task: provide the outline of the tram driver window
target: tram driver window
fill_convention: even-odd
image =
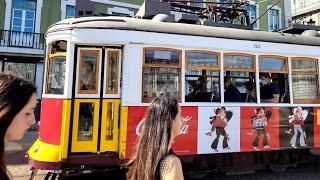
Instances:
[[[173,96],[179,100],[180,100],[180,95],[181,89],[180,85],[181,71],[181,51],[173,49],[163,48],[145,48],[144,51],[143,76],[142,98],[142,102],[151,102],[152,99],[156,97],[165,95],[169,95]]]
[[[48,94],[53,94],[62,95],[64,92],[65,77],[66,61],[66,42],[62,41],[59,41],[49,44],[48,49],[49,55],[47,63],[47,69],[46,78],[45,93]]]
[[[320,103],[319,90],[318,70],[318,66],[317,59],[298,57],[300,58],[292,58],[292,85],[293,99],[295,103]]]
[[[252,103],[257,101],[256,95],[255,76],[255,63],[254,56],[249,54],[233,53],[225,53],[224,56],[224,67],[225,71],[224,84],[224,102],[243,102]]]
[[[186,102],[220,102],[219,69],[218,64],[218,55],[217,53],[202,51],[186,51],[186,61],[185,86],[185,90],[186,94],[185,99]]]
[[[286,57],[274,56],[260,56],[259,59],[259,66],[260,72],[259,76],[260,82],[260,99],[261,103],[288,103],[290,102],[289,93],[288,76],[287,59]]]

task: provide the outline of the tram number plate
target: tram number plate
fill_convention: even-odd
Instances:
[[[253,47],[256,49],[261,48],[261,47],[260,43],[256,43],[252,45],[254,46]]]

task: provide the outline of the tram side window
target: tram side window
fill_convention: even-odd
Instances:
[[[150,102],[153,98],[164,95],[170,95],[176,97],[180,102],[181,92],[180,82],[181,76],[181,51],[173,49],[163,48],[145,48],[144,51],[143,76],[142,98],[142,102]]]
[[[256,96],[255,75],[255,59],[253,55],[243,54],[236,54],[228,53],[224,55],[224,67],[225,71],[224,84],[224,102],[256,102],[257,100]]]
[[[186,51],[186,61],[185,84],[185,94],[186,92],[185,101],[188,102],[220,102],[220,92],[219,69],[219,57],[217,53],[201,51]]]
[[[80,74],[78,87],[79,89],[79,93],[84,94],[96,94],[98,91],[98,73],[99,65],[100,51],[98,50],[82,50],[81,48],[80,53],[80,66],[79,71]]]
[[[260,72],[259,76],[260,80],[260,99],[261,103],[289,103],[290,101],[289,93],[288,76],[287,59],[286,57],[274,56],[260,56],[259,59],[259,66]]]
[[[293,99],[295,103],[319,103],[319,91],[318,72],[318,68],[317,59],[305,58],[292,58],[292,83]]]

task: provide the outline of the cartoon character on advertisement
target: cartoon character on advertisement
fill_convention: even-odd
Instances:
[[[290,141],[291,147],[296,148],[297,148],[296,143],[298,132],[300,133],[300,137],[299,142],[300,142],[300,146],[304,147],[308,145],[306,144],[305,143],[306,134],[305,131],[303,129],[304,122],[308,115],[308,111],[306,110],[302,110],[302,108],[301,107],[297,107],[293,109],[293,114],[291,115],[289,115],[288,120],[291,125],[291,127],[289,130],[285,130],[286,133],[291,134],[293,129],[294,133]]]
[[[217,147],[219,142],[220,136],[223,136],[223,149],[230,149],[228,145],[229,136],[227,132],[226,133],[225,128],[232,117],[233,116],[233,112],[231,111],[226,111],[225,107],[221,107],[221,108],[214,109],[214,115],[212,116],[210,116],[210,122],[211,128],[210,132],[207,132],[206,135],[211,136],[214,131],[216,131],[216,137],[213,142],[212,141],[211,147],[214,151],[218,152]]]
[[[263,138],[263,148],[270,148],[269,144],[270,136],[268,132],[266,130],[267,124],[268,126],[268,121],[270,118],[272,114],[271,112],[266,110],[265,107],[259,107],[254,109],[255,113],[255,114],[252,118],[252,129],[246,134],[251,135],[253,135],[254,131],[256,132],[256,136],[252,144],[253,145],[253,149],[258,150],[259,150],[258,146],[260,137],[262,134]]]

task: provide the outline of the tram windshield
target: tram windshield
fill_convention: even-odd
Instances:
[[[48,64],[47,83],[46,94],[63,94],[64,92],[65,72],[66,61],[66,57],[62,55],[54,55],[50,57],[49,58]]]

